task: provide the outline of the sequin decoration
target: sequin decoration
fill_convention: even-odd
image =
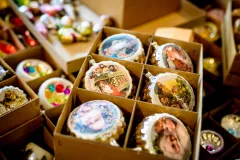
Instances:
[[[6,86],[0,89],[0,115],[1,115],[7,112],[19,107],[25,103],[29,102],[28,101],[27,96],[22,90],[17,87],[10,86]]]
[[[221,135],[214,131],[210,130],[205,130],[201,131],[200,143],[203,148],[207,150],[210,154],[215,154],[219,152],[223,149],[224,143],[224,141]]]
[[[32,77],[37,78],[48,75],[49,74],[53,72],[53,70],[51,66],[45,62],[40,60],[34,59],[27,59],[29,60],[25,60],[22,67],[25,73],[31,76]]]
[[[231,134],[237,138],[240,138],[240,116],[233,114],[227,114],[229,115],[225,115],[222,119],[221,122],[221,126],[224,128]]]
[[[58,106],[65,103],[67,100],[70,94],[70,92],[72,88],[72,86],[66,85],[62,83],[56,82],[57,83],[52,83],[48,85],[48,86],[45,90],[45,95],[49,103],[56,107],[57,106]]]

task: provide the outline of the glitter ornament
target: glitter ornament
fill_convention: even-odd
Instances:
[[[233,114],[227,114],[229,115],[225,115],[222,119],[221,122],[221,126],[225,129],[231,134],[237,138],[240,138],[240,116]]]

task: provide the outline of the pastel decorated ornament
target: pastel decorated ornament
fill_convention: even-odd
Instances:
[[[45,76],[53,72],[53,70],[51,66],[47,63],[41,60],[37,59],[27,59],[19,63],[16,69],[16,73],[23,81],[27,82],[43,76]]]
[[[86,41],[87,39],[87,38],[83,36],[74,30],[73,25],[73,21],[69,16],[65,16],[61,18],[61,22],[62,28],[59,29],[58,34],[59,40],[63,43],[70,43],[82,41]]]
[[[19,7],[18,10],[18,11],[24,15],[30,20],[33,22],[35,21],[35,18],[32,12],[31,12],[29,7],[24,5],[23,5]]]
[[[74,27],[78,33],[79,32],[82,36],[89,36],[93,33],[92,28],[92,24],[90,22],[86,21],[81,21],[83,22],[77,23],[75,24]]]
[[[191,59],[188,54],[184,49],[177,45],[173,43],[167,43],[160,46],[155,42],[154,41],[151,45],[155,48],[155,50],[151,57],[151,63],[160,67],[167,68],[189,72],[194,72],[193,65]]]
[[[225,129],[231,134],[237,138],[240,138],[240,116],[233,114],[229,114],[225,116],[224,116],[221,121],[221,126]]]
[[[82,104],[73,110],[68,117],[67,126],[71,134],[79,138],[87,140],[94,140],[99,141],[110,144],[116,146],[118,146],[116,140],[118,140],[119,136],[124,133],[124,129],[126,126],[125,120],[121,111],[116,105],[108,101],[104,100],[92,100],[94,101],[89,101]]]
[[[28,102],[27,96],[22,90],[17,87],[10,86],[6,86],[0,89],[0,115],[1,115],[7,112],[17,108],[24,104]]]
[[[109,37],[104,40],[101,44],[99,48],[99,53],[100,55],[112,58],[120,59],[123,60],[143,62],[144,57],[145,55],[143,47],[141,42],[136,36],[129,34],[121,33],[123,34],[116,34]]]
[[[122,65],[116,62],[110,61],[102,61],[98,63],[97,63],[92,59],[89,61],[92,66],[91,67],[86,73],[83,82],[84,80],[84,88],[91,91],[102,93],[114,96],[124,97],[126,98],[131,95],[133,87],[132,80],[128,70]]]
[[[190,158],[191,152],[191,142],[190,137],[186,128],[182,122],[174,116],[166,113],[160,113],[158,114],[154,114],[149,116],[145,118],[144,119],[138,126],[135,134],[137,146],[136,150],[141,150],[149,152],[151,154],[162,154],[165,158],[169,159],[180,160],[187,160]]]
[[[220,37],[218,32],[219,32],[217,25],[211,22],[206,22],[208,23],[204,23],[204,24],[193,28],[194,33],[200,36],[210,42],[214,42],[218,40],[219,38]]]
[[[0,65],[0,82],[5,78],[8,73],[8,71],[3,68],[4,67]]]
[[[101,15],[100,17],[100,21],[98,23],[94,24],[93,29],[94,32],[97,33],[105,26],[109,26],[110,27],[114,25],[113,19],[108,15]]]
[[[212,130],[205,130],[201,131],[200,143],[203,148],[207,150],[210,154],[215,154],[219,152],[223,149],[224,145],[224,141],[221,135],[216,132]]]
[[[38,94],[40,100],[40,104],[41,104],[44,110],[50,109],[51,108],[56,107],[60,105],[65,104],[69,96],[73,86],[72,82],[69,81],[63,78],[59,78],[58,77],[54,78],[51,78],[47,80],[40,86]]]
[[[56,30],[57,28],[57,24],[55,19],[53,19],[55,18],[47,14],[43,14],[42,16],[41,14],[39,21],[43,24],[44,24],[47,29],[52,30]]]
[[[25,148],[25,156],[24,158],[28,160],[53,160],[53,158],[54,158],[52,154],[50,154],[50,153],[39,146],[32,142],[31,142],[27,144]]]
[[[190,111],[192,111],[195,105],[195,96],[192,88],[188,81],[186,80],[182,77],[174,73],[161,73],[155,76],[154,76],[146,69],[145,68],[144,72],[149,81],[148,85],[145,86],[143,100],[145,100],[154,104],[176,108],[185,110]]]
[[[214,9],[210,9],[207,13],[208,16],[219,21],[222,21],[224,17],[224,13],[225,13],[223,9],[219,8],[212,8]]]

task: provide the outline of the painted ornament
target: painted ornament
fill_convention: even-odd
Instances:
[[[27,96],[22,90],[17,87],[10,86],[6,86],[0,89],[0,115],[1,115],[14,109],[15,109],[28,102]]]
[[[40,86],[38,94],[40,100],[40,104],[42,105],[44,110],[45,110],[65,104],[69,96],[73,86],[72,82],[69,81],[63,78],[59,78],[57,77],[55,78],[51,78],[47,80]]]
[[[223,149],[224,145],[224,141],[221,135],[214,131],[210,130],[202,130],[201,133],[200,142],[201,146],[205,149],[211,154],[215,154],[219,152]]]
[[[192,88],[188,81],[186,80],[182,77],[174,73],[161,73],[155,76],[154,76],[149,72],[148,72],[144,75],[150,80],[149,85],[146,85],[144,89],[144,93],[143,100],[145,100],[154,104],[176,108],[185,110],[190,111],[192,111],[195,105],[195,96]]]
[[[68,118],[67,124],[68,128],[71,133],[72,134],[78,138],[79,138],[87,140],[95,140],[111,144],[112,145],[117,145],[117,144],[116,140],[118,140],[119,136],[124,133],[124,129],[126,126],[125,120],[124,119],[123,114],[119,108],[114,104],[108,101],[104,100],[92,100],[94,101],[89,101],[82,104],[73,110],[70,114]]]
[[[147,117],[139,124],[136,130],[136,135],[135,133],[136,139],[137,147],[141,150],[149,152],[151,154],[162,154],[165,158],[169,159],[180,160],[187,160],[190,158],[191,152],[192,147],[190,137],[186,128],[182,122],[174,116],[166,113],[160,113],[158,114],[154,114]]]
[[[132,61],[143,62],[143,60],[145,56],[144,50],[141,42],[136,36],[129,34],[125,34],[121,33],[123,34],[116,34],[109,37],[104,40],[101,44],[99,48],[99,54],[103,56],[124,60]]]
[[[37,59],[27,59],[19,63],[16,69],[16,73],[23,81],[27,82],[43,76],[45,76],[53,72],[53,68],[47,63],[44,61]]]
[[[84,78],[84,87],[88,90],[92,91],[106,94],[114,96],[124,97],[126,98],[131,94],[133,86],[132,81],[132,79],[127,69],[119,63],[111,61],[102,61],[98,63],[96,63],[93,59],[89,61],[92,65],[92,66],[86,73],[85,77]]]
[[[160,46],[155,42],[151,44],[155,49],[154,53],[152,55],[151,59],[151,63],[160,67],[167,68],[189,72],[194,72],[193,65],[191,59],[188,54],[184,49],[177,45],[173,43],[167,43]]]

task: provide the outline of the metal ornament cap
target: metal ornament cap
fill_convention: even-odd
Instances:
[[[229,115],[225,115],[222,119],[221,122],[221,126],[225,129],[231,134],[237,138],[240,138],[240,116],[233,114],[227,114]]]
[[[116,140],[118,139],[120,135],[124,133],[124,129],[126,125],[123,115],[120,109],[114,104],[113,103],[106,100],[92,100],[94,101],[89,101],[82,104],[73,110],[70,114],[68,118],[67,124],[68,128],[72,134],[78,138],[84,139],[87,140],[97,140],[103,142],[112,143],[113,141],[111,140]]]
[[[85,76],[84,79],[84,87],[88,90],[106,94],[116,96],[124,97],[126,98],[131,94],[133,86],[131,77],[128,70],[122,65],[116,62],[110,61],[102,61],[98,63],[93,63],[93,66],[87,71]]]
[[[184,49],[177,45],[173,43],[167,43],[160,46],[158,46],[156,42],[152,43],[152,44],[155,48],[155,50],[152,56],[156,62],[157,62],[156,65],[160,67],[174,69],[174,70],[178,70],[190,72],[194,72],[192,61],[188,54]]]
[[[53,68],[47,63],[44,61],[37,59],[26,59],[19,63],[16,69],[16,73],[23,81],[27,82],[43,76],[44,76],[53,72]]]
[[[150,98],[151,96],[151,103],[166,106],[183,109],[183,110],[192,111],[195,105],[195,97],[194,92],[190,84],[181,76],[174,73],[160,73],[150,79],[151,83],[148,87],[149,93]]]
[[[188,160],[191,154],[191,149],[192,147],[190,137],[186,128],[182,122],[179,119],[172,115],[165,113],[158,113],[149,116],[145,118],[144,119],[138,126],[136,132],[136,137],[137,147],[141,147],[141,149],[147,151],[151,154],[163,154],[163,156],[170,159],[183,160]]]
[[[136,36],[129,34],[122,33],[120,34],[116,34],[109,37],[104,40],[101,44],[99,48],[99,54],[102,56],[124,60],[133,61],[137,61],[139,60],[139,56],[143,56],[145,55],[143,47],[141,42]]]
[[[1,115],[7,112],[19,107],[24,104],[28,102],[28,99],[26,94],[22,90],[17,87],[11,86],[6,86],[0,89],[0,115]]]
[[[40,100],[40,104],[41,104],[44,110],[45,110],[65,104],[65,103],[67,100],[73,87],[73,83],[63,78],[55,77],[56,78],[51,78],[42,83],[39,89],[38,94]]]
[[[201,133],[200,142],[201,146],[205,149],[211,154],[215,154],[219,152],[223,149],[224,145],[224,141],[221,135],[216,132],[212,130],[202,130]]]

